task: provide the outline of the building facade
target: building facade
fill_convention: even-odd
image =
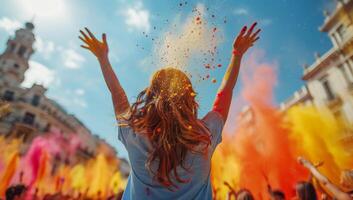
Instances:
[[[0,122],[0,134],[7,138],[17,138],[23,141],[19,152],[25,153],[34,138],[47,133],[55,131],[60,133],[64,142],[70,140],[71,133],[77,136],[85,143],[81,143],[76,152],[76,156],[71,156],[65,155],[65,149],[63,149],[63,156],[59,158],[59,162],[64,161],[74,164],[94,157],[103,147],[106,155],[111,159],[118,159],[116,150],[103,140],[90,132],[90,130],[77,118],[68,112],[56,102],[45,95],[47,89],[41,85],[35,84],[28,88],[21,87],[21,84],[24,80],[24,75],[29,67],[29,60],[34,51],[33,44],[35,43],[34,24],[29,22],[24,25],[26,26],[16,31],[14,36],[8,39],[5,51],[0,56],[0,105],[6,104],[9,111],[6,115],[1,117]]]
[[[307,83],[299,91],[295,92],[293,96],[281,104],[282,110],[285,110],[296,104],[305,104],[312,105],[325,110],[332,114],[332,116],[344,123],[347,128],[345,137],[339,139],[349,147],[353,147],[353,120],[353,0],[338,0],[335,9],[330,13],[324,10],[325,19],[323,24],[320,28],[320,31],[327,33],[332,43],[332,48],[322,55],[315,53],[315,62],[310,65],[303,65],[304,71],[302,79]]]

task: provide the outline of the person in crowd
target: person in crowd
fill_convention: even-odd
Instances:
[[[237,193],[237,195],[236,200],[254,200],[254,198],[252,194],[249,190],[245,189],[240,189]]]
[[[218,194],[218,193],[220,190],[220,188],[218,187],[216,188],[213,184],[212,189],[213,193],[213,197],[212,200],[217,200]]]
[[[225,180],[224,184],[228,189],[229,190],[227,195],[227,199],[229,200],[234,199],[236,199],[237,193],[235,189],[226,181]],[[235,198],[232,198],[233,197]]]
[[[129,176],[123,199],[193,199],[212,200],[212,188],[210,178],[211,157],[217,145],[221,142],[223,126],[227,118],[232,98],[233,89],[236,84],[242,58],[247,51],[259,38],[260,29],[255,30],[256,22],[248,29],[245,25],[234,41],[231,60],[217,94],[212,108],[202,120],[198,119],[198,104],[196,100],[196,93],[193,88],[190,80],[186,73],[176,68],[164,68],[154,73],[150,83],[137,97],[137,101],[130,105],[124,90],[112,68],[108,58],[108,46],[106,34],[102,34],[102,41],[98,40],[86,27],[85,32],[81,30],[79,38],[84,42],[83,48],[87,49],[96,56],[100,64],[103,75],[111,95],[116,116],[119,125],[118,132],[118,137],[127,150],[132,171]]]
[[[11,186],[5,191],[6,200],[21,200],[25,198],[26,193],[27,189],[25,185],[21,184],[17,185]]]
[[[273,190],[271,185],[270,185],[268,177],[263,170],[262,172],[261,170],[262,175],[264,178],[267,184],[267,191],[269,195],[271,200],[284,200],[285,198],[285,194],[280,190],[279,189]]]
[[[317,196],[316,191],[314,186],[311,182],[301,181],[296,184],[296,192],[298,200],[317,200]]]
[[[270,194],[270,199],[273,200],[285,200],[285,195],[283,191],[279,190],[272,190]]]
[[[352,194],[353,192],[353,169],[348,169],[350,170],[343,170],[341,173],[340,179],[340,183],[344,189],[348,191],[348,193]]]
[[[124,192],[123,190],[118,192],[116,200],[121,200]]]
[[[353,197],[349,192],[345,192],[343,191],[337,186],[330,181],[327,177],[320,173],[314,165],[309,161],[302,157],[298,157],[298,162],[310,171],[311,173],[315,178],[324,188],[331,193],[333,198],[340,200],[352,200],[353,198]]]

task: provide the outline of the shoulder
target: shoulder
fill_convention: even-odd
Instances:
[[[123,117],[119,116],[117,117],[118,135],[118,139],[126,146],[129,136],[129,135],[133,134],[133,132],[130,126],[128,121]]]
[[[213,149],[222,141],[222,133],[224,125],[224,121],[220,113],[216,111],[211,111],[207,113],[201,120],[209,130],[211,134],[212,145]]]
[[[224,125],[224,121],[221,114],[219,112],[215,111],[211,110],[213,111],[209,111],[201,120],[210,128],[214,126],[216,126],[223,127]]]

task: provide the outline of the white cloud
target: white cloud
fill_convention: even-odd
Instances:
[[[81,65],[85,60],[85,58],[75,50],[72,48],[63,47],[49,40],[45,40],[41,37],[37,35],[36,40],[35,47],[38,53],[42,56],[47,60],[51,59],[54,52],[60,55],[61,55],[61,59],[64,66],[71,69],[77,69],[81,67]],[[68,45],[71,46],[73,45]]]
[[[51,94],[50,98],[54,99],[66,107],[70,108],[72,106],[76,106],[84,108],[87,107],[87,103],[83,96],[85,92],[83,89],[78,89],[74,90],[68,89],[62,89],[60,90],[61,92],[59,93]]]
[[[36,37],[35,47],[38,53],[40,53],[46,59],[50,59],[52,54],[55,50],[56,46],[54,42],[50,41],[46,41],[44,40],[39,36]]]
[[[263,19],[259,21],[259,24],[263,26],[267,26],[272,24],[272,20],[270,19]]]
[[[237,8],[233,10],[233,14],[239,16],[245,16],[255,19],[257,19],[259,25],[262,26],[266,26],[271,25],[273,21],[272,20],[268,18],[264,18],[264,19],[261,17],[256,16],[252,13],[251,13],[245,8]]]
[[[243,8],[238,8],[236,9],[232,12],[236,15],[248,15],[249,13],[247,9]]]
[[[85,60],[83,56],[75,51],[74,49],[63,49],[62,54],[62,59],[65,67],[72,69],[77,69],[81,67],[81,65]]]
[[[87,107],[87,104],[85,100],[80,98],[76,98],[76,97],[72,99],[72,102],[77,105],[81,107],[85,107],[83,108]]]
[[[22,17],[27,18],[32,18],[35,14],[35,21],[55,23],[63,21],[71,22],[68,20],[71,15],[70,2],[72,1],[66,0],[11,0],[14,4],[12,5],[16,6],[16,10],[20,13]]]
[[[80,96],[84,95],[85,94],[85,90],[80,88],[75,90],[75,94],[79,95]]]
[[[22,86],[27,87],[31,87],[34,83],[43,85],[44,87],[48,87],[55,79],[55,72],[44,65],[38,62],[34,61],[30,60],[32,61],[29,61],[29,68],[26,72],[25,75],[25,79],[23,83],[22,82]]]
[[[0,28],[4,29],[4,30],[10,34],[13,34],[14,31],[22,26],[22,23],[20,21],[7,18],[8,17],[2,17],[0,20]]]
[[[125,16],[125,22],[131,29],[135,29],[147,32],[149,32],[151,26],[150,23],[150,14],[148,10],[144,8],[142,2],[137,2],[137,4],[135,6],[127,8],[127,9],[123,11],[123,15]]]

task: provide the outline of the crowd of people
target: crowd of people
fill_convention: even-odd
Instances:
[[[329,180],[326,176],[320,173],[318,169],[323,163],[315,165],[309,161],[299,156],[298,161],[302,166],[308,169],[310,173],[310,177],[305,181],[300,181],[295,185],[296,197],[293,199],[302,200],[353,200],[353,169],[342,171],[340,179],[340,186],[336,185]],[[257,199],[255,195],[247,189],[243,188],[236,191],[229,183],[225,182],[225,186],[229,189],[228,196],[228,200],[234,199],[235,200],[252,200]],[[273,190],[269,184],[267,185],[268,193],[268,199],[275,200],[281,200],[290,199],[285,196],[284,192],[279,189]]]
[[[320,173],[318,169],[323,163],[315,164],[301,157],[297,159],[301,165],[308,169],[310,173],[308,180],[298,182],[295,186],[296,195],[295,199],[300,200],[353,200],[353,169],[342,171],[340,179],[340,186],[336,185],[329,180],[326,176]],[[106,197],[99,193],[94,198],[86,196],[86,193],[79,193],[75,195],[64,194],[60,192],[52,194],[45,194],[44,196],[40,197],[37,190],[30,195],[27,188],[24,184],[16,184],[18,185],[13,185],[6,189],[5,200],[20,200],[24,199],[37,200],[41,199],[46,200],[89,200],[93,199],[100,200],[118,200],[122,199],[123,191]],[[237,190],[232,187],[228,182],[224,182],[224,185],[228,190],[227,200],[250,200],[259,199],[249,190],[245,188]],[[275,200],[293,199],[292,197],[286,197],[284,192],[279,189],[273,189],[270,184],[267,185],[268,195],[266,199]],[[217,190],[213,189],[213,199],[218,200],[217,195]],[[268,183],[267,177],[264,176],[264,177]]]
[[[16,185],[10,186],[6,191],[5,196],[5,200],[118,200],[122,199],[122,197],[123,191],[118,192],[120,193],[110,195],[107,197],[103,196],[102,194],[98,193],[96,197],[92,198],[93,197],[88,197],[86,193],[79,193],[75,195],[67,194],[61,193],[63,192],[58,192],[51,194],[46,194],[43,196],[38,195],[38,190],[37,190],[32,194],[30,194],[28,188],[23,184],[18,184]]]

